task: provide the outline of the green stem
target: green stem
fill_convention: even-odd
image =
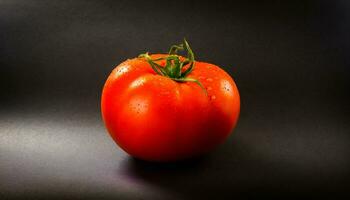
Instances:
[[[199,85],[201,88],[205,93],[207,96],[207,92],[203,85],[196,79],[190,78],[181,78],[179,79],[173,78],[171,79],[179,82],[193,82]]]
[[[155,72],[160,75],[168,77],[175,81],[180,82],[194,82],[200,86],[207,95],[207,92],[201,83],[196,79],[190,78],[186,78],[193,70],[195,66],[195,58],[194,54],[185,38],[182,44],[176,45],[172,45],[169,50],[169,52],[167,56],[155,59],[152,59],[148,53],[138,55],[141,58],[145,58]],[[180,50],[187,50],[187,57],[184,59],[180,59],[180,56],[176,53]],[[166,61],[165,67],[159,65],[155,62],[162,60]],[[183,70],[183,67],[188,66],[187,70]]]

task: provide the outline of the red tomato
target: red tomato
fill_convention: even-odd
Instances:
[[[232,78],[218,66],[204,62],[194,61],[194,56],[186,40],[183,46],[173,46],[169,54],[156,54],[152,55],[144,54],[137,58],[127,60],[116,67],[109,76],[104,86],[101,103],[103,120],[110,134],[117,144],[130,155],[147,161],[174,161],[191,157],[208,152],[225,140],[232,131],[238,119],[240,108],[239,92]],[[176,52],[185,48],[188,52],[188,58],[178,56]]]

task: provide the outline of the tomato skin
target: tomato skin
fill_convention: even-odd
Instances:
[[[238,90],[232,78],[223,70],[215,65],[196,61],[194,70],[187,76],[199,80],[206,90],[208,94],[197,84],[193,82],[177,82],[167,77],[156,74],[147,62],[141,58],[135,58],[126,61],[117,66],[108,77],[103,89],[101,102],[102,116],[109,133],[118,145],[129,154],[140,159],[151,161],[175,161],[206,153],[224,141],[232,131],[237,122],[240,110],[240,99]],[[163,56],[163,54],[153,54],[152,58]]]

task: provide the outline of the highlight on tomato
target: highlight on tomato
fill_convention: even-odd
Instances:
[[[137,58],[129,59],[120,64],[112,71],[104,85],[101,100],[101,108],[103,120],[109,133],[116,143],[126,152],[132,156],[146,161],[175,161],[194,157],[208,152],[223,142],[233,130],[238,120],[240,109],[240,101],[239,92],[235,83],[229,74],[216,65],[196,60],[188,42],[184,39],[183,44],[171,46],[169,52],[164,54],[141,54]],[[178,51],[187,51],[186,57],[179,55]]]

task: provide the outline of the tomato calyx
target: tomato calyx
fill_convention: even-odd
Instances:
[[[145,58],[155,72],[160,75],[165,76],[175,81],[180,82],[193,82],[199,85],[207,95],[207,92],[202,84],[196,79],[187,77],[192,71],[195,65],[195,61],[194,54],[185,38],[183,43],[178,45],[172,45],[170,48],[167,56],[154,59],[152,59],[148,52],[139,55],[138,58]],[[187,50],[187,57],[184,57],[184,59],[180,59],[181,56],[176,53],[180,50],[182,51]],[[155,61],[160,61],[165,60],[165,66],[160,65]],[[183,68],[188,65],[188,66],[184,71]]]

